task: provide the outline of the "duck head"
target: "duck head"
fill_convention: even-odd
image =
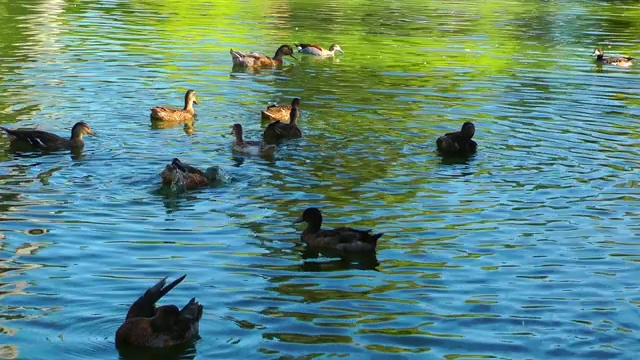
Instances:
[[[194,104],[198,104],[198,103],[196,96],[196,91],[191,89],[187,91],[185,95],[185,105],[187,105],[191,103]]]
[[[307,222],[309,224],[316,224],[320,225],[322,222],[322,215],[319,209],[312,207],[311,207],[304,210],[301,216],[297,218],[294,222],[294,224],[303,222]]]
[[[73,127],[71,131],[72,135],[71,138],[74,139],[82,139],[83,135],[97,136],[97,135],[90,127],[87,123],[83,122],[77,122]]]
[[[601,48],[596,48],[592,54],[592,56],[594,56],[598,59],[602,59],[604,56],[604,52]]]
[[[240,142],[239,143],[243,142],[243,130],[241,124],[237,123],[232,126],[232,130],[231,134],[236,136],[236,142]]]
[[[281,45],[277,50],[275,55],[274,58],[281,58],[281,57],[286,55],[290,56],[295,59],[298,60],[293,54],[293,52],[294,52],[292,47],[288,45]]]
[[[469,139],[470,139],[474,136],[475,132],[475,125],[471,122],[465,122],[462,126],[461,131],[462,135]]]
[[[340,52],[340,53],[344,54],[344,52],[338,44],[332,44],[329,49],[329,51],[335,52],[336,51]]]

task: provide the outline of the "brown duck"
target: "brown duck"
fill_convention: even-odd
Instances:
[[[217,166],[209,167],[204,172],[197,168],[182,162],[175,157],[170,164],[169,163],[161,173],[162,183],[165,186],[175,186],[185,190],[190,190],[208,186],[213,183],[221,180],[221,168]]]
[[[298,109],[298,113],[299,115],[300,99],[295,97],[292,102],[291,106],[281,105],[272,105],[268,106],[265,110],[261,112],[261,118],[264,120],[269,120],[270,122],[279,121],[283,123],[289,123],[291,110],[294,107]]]
[[[283,63],[283,57],[286,55],[290,56],[297,60],[293,54],[293,50],[291,46],[287,45],[281,45],[277,50],[273,58],[261,54],[249,52],[241,52],[230,49],[230,52],[234,66],[238,66],[255,68],[281,66]]]
[[[464,122],[460,131],[448,133],[438,138],[436,142],[437,148],[440,153],[444,155],[462,155],[475,153],[477,148],[477,143],[471,139],[474,135],[475,131],[475,127],[473,123],[469,122]]]
[[[233,147],[233,151],[250,155],[270,156],[274,155],[276,149],[276,145],[268,145],[261,141],[245,141],[243,138],[243,130],[241,124],[234,124],[232,130],[232,134],[236,137]]]
[[[192,104],[198,104],[195,91],[193,90],[188,90],[185,95],[185,103],[183,109],[171,108],[173,107],[160,106],[151,108],[151,112],[150,116],[152,121],[181,122],[185,122],[192,121],[195,117],[195,111]]]
[[[176,305],[164,305],[156,308],[155,303],[183,280],[187,275],[183,275],[165,287],[167,278],[160,280],[157,284],[150,288],[130,306],[124,322],[118,329],[115,336],[116,346],[129,346],[159,348],[187,343],[196,339],[199,335],[199,323],[204,309],[193,297],[180,311]]]
[[[71,131],[71,137],[67,139],[52,133],[33,129],[10,129],[3,127],[0,128],[6,132],[10,141],[11,146],[17,147],[51,151],[55,150],[81,148],[84,146],[83,135],[97,136],[97,134],[91,129],[87,123],[83,122],[78,122],[73,127]]]
[[[293,101],[289,116],[290,120],[289,123],[278,121],[269,124],[265,130],[263,136],[264,142],[271,144],[276,144],[288,139],[301,138],[303,134],[297,124],[298,119],[300,114],[299,109],[299,99],[295,98]]]
[[[598,48],[593,52],[592,56],[595,56],[597,61],[601,63],[614,65],[624,67],[628,67],[632,65],[634,58],[626,56],[614,57],[605,57],[602,49]]]
[[[302,214],[294,223],[307,222],[307,228],[301,233],[301,240],[312,248],[337,250],[341,252],[350,253],[372,252],[376,250],[377,241],[384,233],[371,234],[371,230],[359,230],[348,227],[342,227],[329,230],[321,230],[322,220],[322,215],[319,209],[311,207],[306,209]]]

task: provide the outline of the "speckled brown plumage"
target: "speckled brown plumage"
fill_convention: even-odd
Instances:
[[[184,122],[193,121],[195,117],[195,111],[192,104],[198,104],[195,91],[193,90],[188,90],[185,95],[185,103],[183,109],[179,109],[166,106],[160,106],[151,108],[150,116],[152,121],[179,122]]]
[[[263,120],[267,120],[271,122],[279,121],[283,123],[290,123],[290,117],[291,109],[295,107],[298,109],[298,113],[299,115],[300,98],[294,98],[292,102],[291,106],[283,105],[272,105],[268,106],[265,110],[261,111],[261,117]]]
[[[261,54],[249,52],[241,52],[230,49],[233,64],[236,66],[249,67],[255,68],[280,66],[283,62],[282,58],[286,55],[293,57],[295,59],[291,46],[287,45],[281,45],[277,50],[273,58]]]

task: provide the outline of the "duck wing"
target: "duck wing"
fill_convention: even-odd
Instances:
[[[152,287],[146,290],[144,294],[137,299],[130,307],[125,320],[133,318],[142,317],[148,318],[153,317],[156,311],[155,303],[181,282],[182,282],[187,275],[183,275],[169,284],[165,286],[167,278],[161,280]]]
[[[206,177],[206,175],[204,172],[197,168],[182,162],[177,158],[172,159],[172,165],[173,165],[182,172],[189,173]]]
[[[24,143],[36,148],[44,149],[54,147],[66,143],[68,140],[55,134],[39,130],[23,129],[9,129],[1,126],[0,129],[4,130],[12,143]]]
[[[297,125],[285,123],[279,120],[268,125],[264,132],[263,136],[265,142],[273,144],[278,142],[282,140],[303,137],[300,129]]]

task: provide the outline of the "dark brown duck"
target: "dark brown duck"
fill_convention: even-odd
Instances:
[[[473,123],[469,122],[465,122],[462,126],[461,130],[459,131],[448,133],[438,138],[436,142],[437,148],[440,153],[444,155],[465,155],[475,153],[477,149],[477,144],[475,141],[471,140],[475,133],[475,127]]]
[[[307,222],[307,228],[301,233],[301,240],[311,247],[319,249],[331,249],[349,253],[371,252],[375,251],[377,245],[377,241],[384,233],[371,234],[371,230],[359,230],[348,227],[343,227],[332,229],[322,230],[321,227],[323,218],[319,209],[311,207],[306,209],[303,213],[294,223]]]
[[[115,336],[116,346],[128,346],[158,348],[187,343],[196,339],[199,335],[199,322],[202,317],[203,307],[193,298],[180,310],[176,305],[164,305],[157,308],[155,304],[174,287],[184,280],[185,274],[166,286],[166,277],[149,289],[130,306],[124,322],[118,329]]]

